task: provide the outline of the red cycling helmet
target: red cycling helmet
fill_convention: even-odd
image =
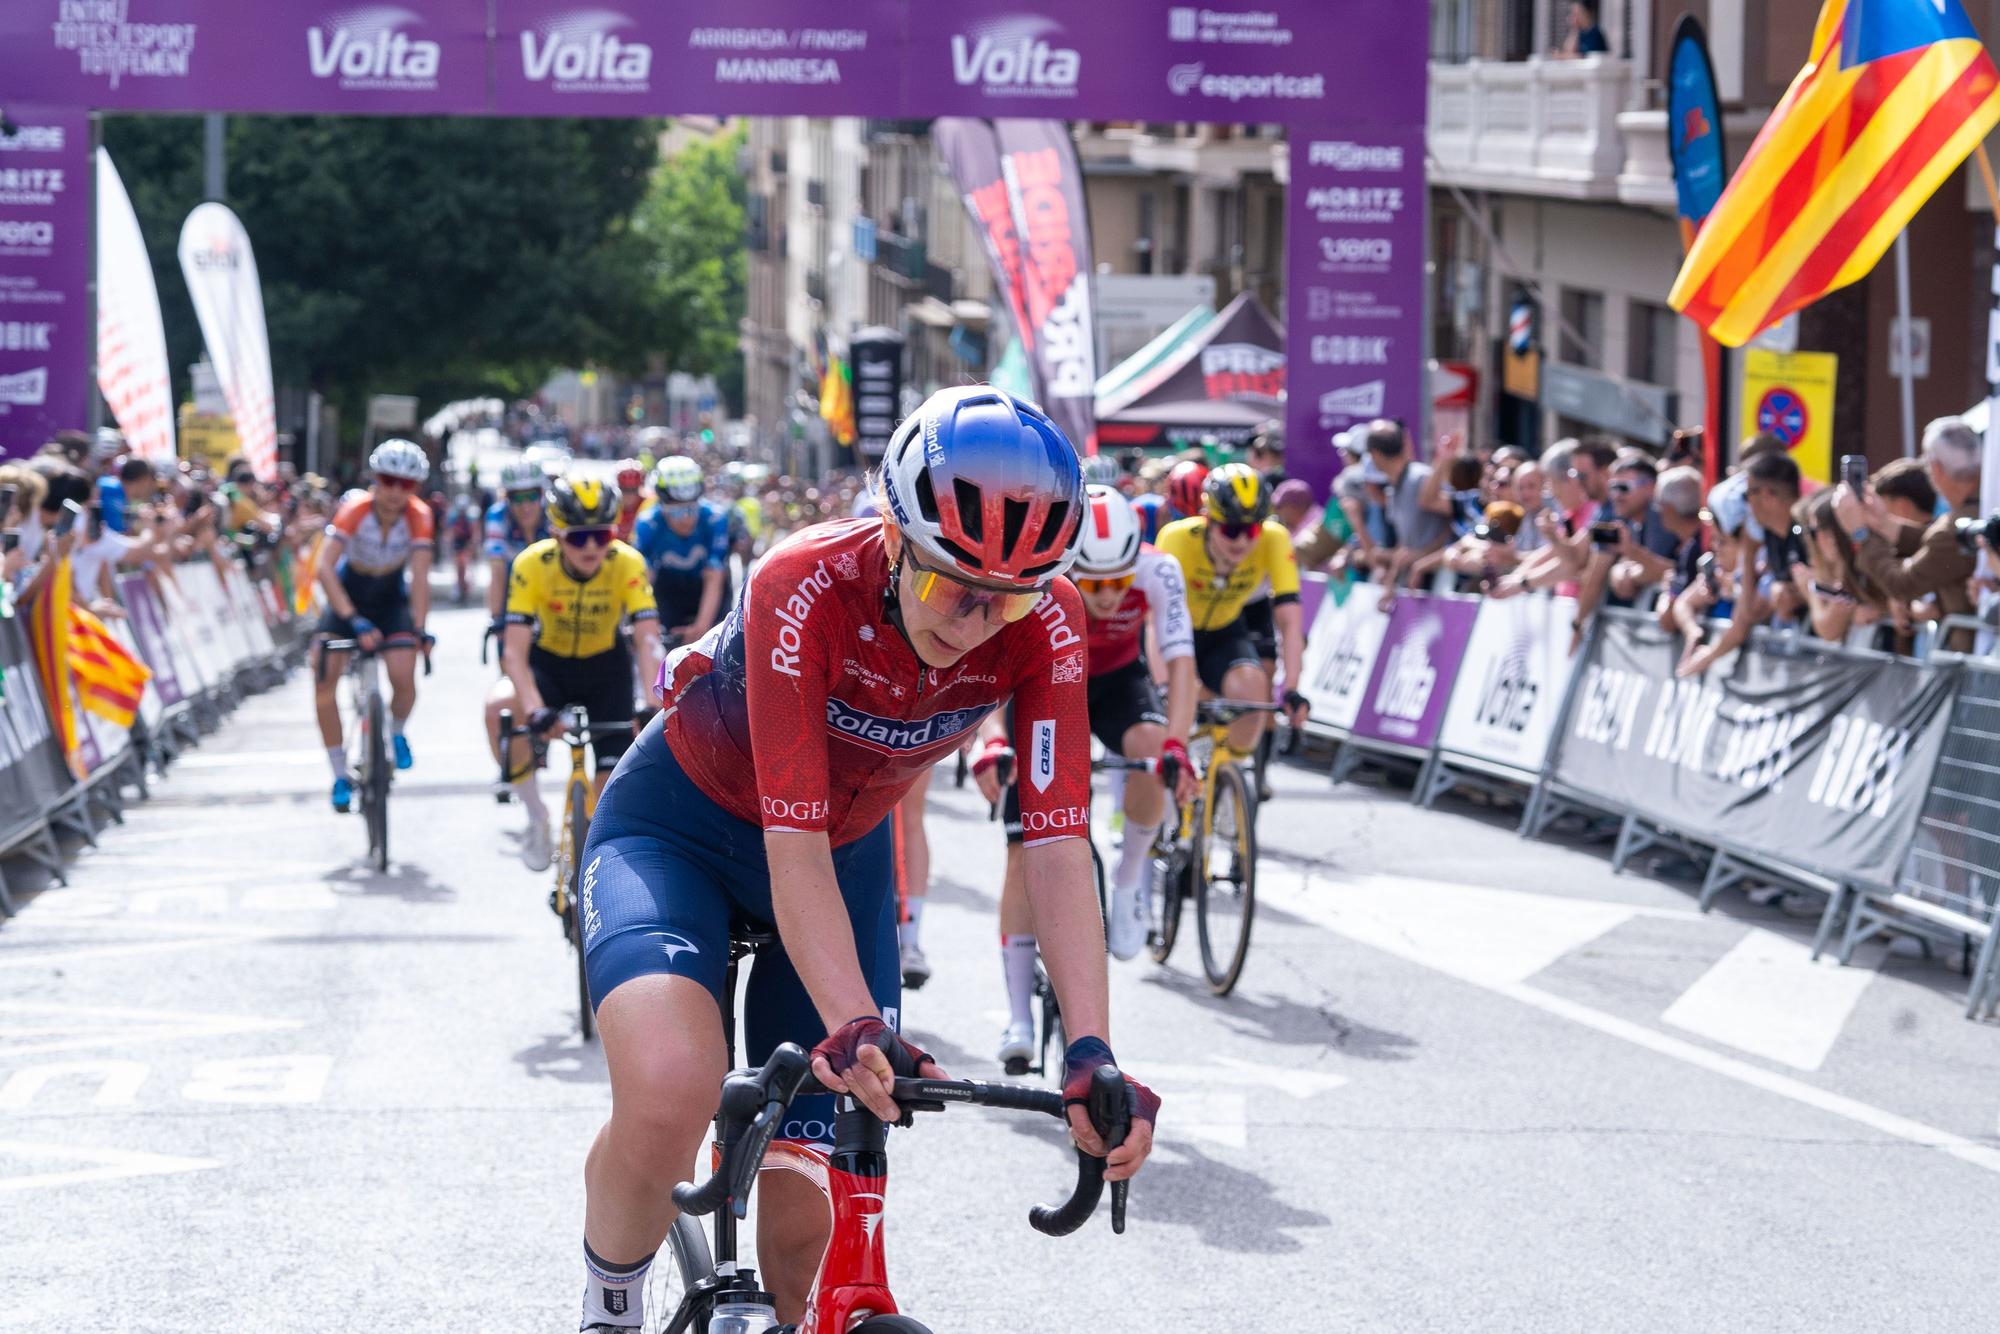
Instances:
[[[890,517],[926,567],[981,583],[1025,590],[1041,586],[1068,569],[1076,558],[1084,492],[1077,455],[1067,438],[1038,407],[985,384],[940,389],[897,429],[886,451],[881,473],[883,494]]]
[[[1166,492],[1167,501],[1181,517],[1191,517],[1202,513],[1204,504],[1204,489],[1209,472],[1208,467],[1198,462],[1187,460],[1176,465],[1169,474]]]
[[[644,487],[645,473],[636,459],[626,459],[619,462],[616,472],[616,481],[620,490],[628,493],[639,492]]]

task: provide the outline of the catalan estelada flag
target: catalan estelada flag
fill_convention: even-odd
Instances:
[[[857,436],[855,409],[849,369],[839,357],[830,356],[825,374],[822,380],[819,409],[822,419],[827,423],[836,442],[843,446],[851,445]]]
[[[1763,128],[1691,248],[1668,300],[1722,343],[1736,347],[1793,311],[1866,275],[1926,200],[1953,173],[2000,119],[2000,74],[1957,0],[1826,0],[1813,33],[1809,59]]]
[[[29,605],[29,635],[50,716],[65,758],[76,778],[84,778],[78,753],[77,722],[72,706],[73,688],[69,665],[72,576],[69,560],[59,561],[50,579]]]

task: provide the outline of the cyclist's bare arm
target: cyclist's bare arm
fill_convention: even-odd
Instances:
[[[1295,600],[1274,605],[1273,619],[1280,645],[1280,655],[1285,683],[1288,689],[1297,690],[1302,679],[1302,654],[1305,637],[1301,604]]]
[[[341,583],[338,571],[339,559],[346,546],[345,536],[330,533],[328,537],[329,549],[324,553],[318,569],[318,578],[330,608],[343,619],[351,619],[355,613],[355,607]]]
[[[431,596],[429,580],[434,560],[434,550],[429,546],[418,546],[412,550],[409,559],[410,606],[412,623],[419,636],[425,632]]]
[[[643,684],[649,703],[656,705],[661,702],[657,685],[662,658],[660,625],[656,617],[635,622],[631,630],[637,658],[638,678]]]
[[[1186,744],[1192,729],[1200,692],[1194,659],[1189,656],[1172,659],[1166,664],[1168,736]]]
[[[718,614],[724,572],[716,567],[704,570],[701,595],[696,614],[688,633],[689,641],[699,639],[712,627]]]
[[[862,971],[846,907],[837,881],[828,834],[823,832],[770,829],[764,833],[774,913],[781,941],[829,1034],[857,1018],[880,1014]],[[830,1088],[847,1090],[883,1120],[896,1120],[899,1114],[892,1094],[894,1074],[886,1054],[866,1046],[844,1081],[820,1058],[814,1058],[814,1076]]]
[[[489,577],[487,588],[487,608],[490,619],[502,616],[510,578],[511,559],[506,557],[496,557],[488,559]]]
[[[529,663],[529,651],[534,638],[533,626],[509,623],[505,626],[502,643],[502,669],[513,687],[516,701],[516,709],[522,723],[532,714],[544,706]]]

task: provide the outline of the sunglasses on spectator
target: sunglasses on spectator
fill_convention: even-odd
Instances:
[[[383,475],[377,475],[374,479],[374,485],[379,489],[415,491],[419,485],[416,480],[405,478]]]
[[[1614,481],[1608,485],[1608,492],[1617,495],[1628,495],[1639,488],[1636,483],[1625,481]]]
[[[1106,577],[1080,577],[1075,580],[1076,585],[1081,592],[1088,595],[1117,591],[1122,592],[1132,587],[1136,579],[1136,572],[1129,572],[1123,575]]]
[[[1255,534],[1261,527],[1261,522],[1227,523],[1210,519],[1210,529],[1227,540],[1242,540]]]
[[[977,612],[1001,623],[1011,623],[1023,619],[1044,596],[1045,588],[1022,591],[1007,591],[972,585],[922,566],[913,559],[906,557],[912,576],[911,591],[928,610],[951,619],[965,619]]]
[[[543,494],[540,490],[524,489],[509,492],[507,497],[510,504],[519,504],[542,501]]]
[[[613,529],[608,528],[582,528],[565,530],[561,535],[564,544],[570,548],[580,550],[598,546],[608,546],[614,537]]]

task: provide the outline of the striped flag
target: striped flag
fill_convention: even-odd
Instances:
[[[50,718],[63,754],[74,776],[80,779],[85,776],[78,753],[77,721],[72,707],[73,687],[69,664],[72,576],[69,559],[57,563],[49,582],[29,605],[29,631],[38,673],[46,696]]]
[[[127,650],[91,611],[72,605],[70,642],[68,659],[79,706],[118,728],[132,727],[145,685],[153,673]]]
[[[2000,76],[1958,0],[1826,0],[1814,31],[1809,59],[1763,128],[1691,248],[1668,301],[1725,345],[1740,346],[1777,320],[1866,275],[1909,221],[2000,119]]]

